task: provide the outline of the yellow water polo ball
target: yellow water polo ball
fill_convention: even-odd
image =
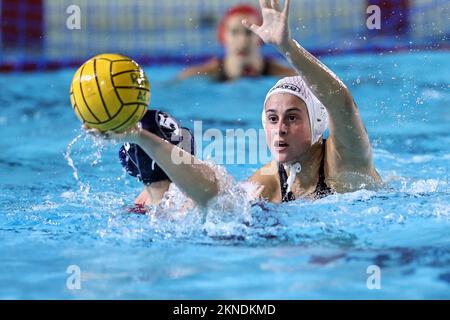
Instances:
[[[76,115],[87,127],[97,129],[103,132],[107,131],[122,132],[133,126],[142,119],[149,105],[151,92],[149,82],[142,68],[133,60],[125,56],[117,54],[100,54],[86,61],[76,72],[71,83],[70,96],[71,103]]]

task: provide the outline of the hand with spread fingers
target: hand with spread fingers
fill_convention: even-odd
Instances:
[[[288,22],[289,12],[290,0],[285,0],[284,6],[282,9],[279,0],[260,0],[260,4],[263,20],[262,26],[257,26],[256,24],[250,23],[248,19],[244,19],[242,23],[245,27],[252,31],[262,39],[267,44],[271,44],[275,46],[280,50],[287,47],[290,39],[290,31]]]

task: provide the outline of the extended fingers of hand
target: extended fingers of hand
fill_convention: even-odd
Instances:
[[[285,0],[285,5],[283,11],[283,13],[287,16],[289,15],[290,1],[291,0]]]
[[[260,0],[260,4],[261,8],[271,8],[271,0]]]
[[[279,0],[271,0],[271,4],[272,8],[278,11],[281,11],[281,9],[280,5]]]

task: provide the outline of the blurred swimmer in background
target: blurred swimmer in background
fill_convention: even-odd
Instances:
[[[227,10],[219,25],[217,33],[219,43],[224,47],[225,55],[223,58],[215,57],[201,65],[188,68],[178,75],[178,79],[184,79],[196,76],[206,76],[210,77],[216,81],[223,82],[237,79],[244,77],[275,76],[278,77],[291,76],[296,74],[294,70],[279,63],[274,59],[264,57],[261,50],[263,43],[259,37],[242,25],[241,21],[247,19],[250,23],[261,24],[262,18],[258,10],[250,5],[237,5]]]

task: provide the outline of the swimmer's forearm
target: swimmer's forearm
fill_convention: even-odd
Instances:
[[[218,193],[218,184],[214,170],[210,167],[202,163],[192,155],[151,133],[145,130],[141,130],[137,137],[135,142],[163,169],[168,176],[183,192],[198,204],[202,206],[206,205],[208,201],[215,197]],[[175,147],[181,153],[183,153],[183,158],[191,160],[179,164],[175,163],[172,157],[172,151]]]
[[[290,40],[286,45],[278,48],[297,71],[306,81],[327,110],[330,116],[330,137],[342,154],[349,155],[360,160],[365,164],[372,163],[372,153],[369,139],[366,130],[350,92],[343,82],[330,70],[322,63],[294,40]],[[352,147],[350,153],[347,149],[350,144]]]
[[[342,81],[327,67],[299,44],[295,40],[291,39],[284,45],[277,49],[285,56],[288,61],[296,70],[299,74],[303,76],[313,91],[325,106],[327,109],[333,106],[339,105],[339,102],[346,103],[352,103],[352,98],[350,92]]]

